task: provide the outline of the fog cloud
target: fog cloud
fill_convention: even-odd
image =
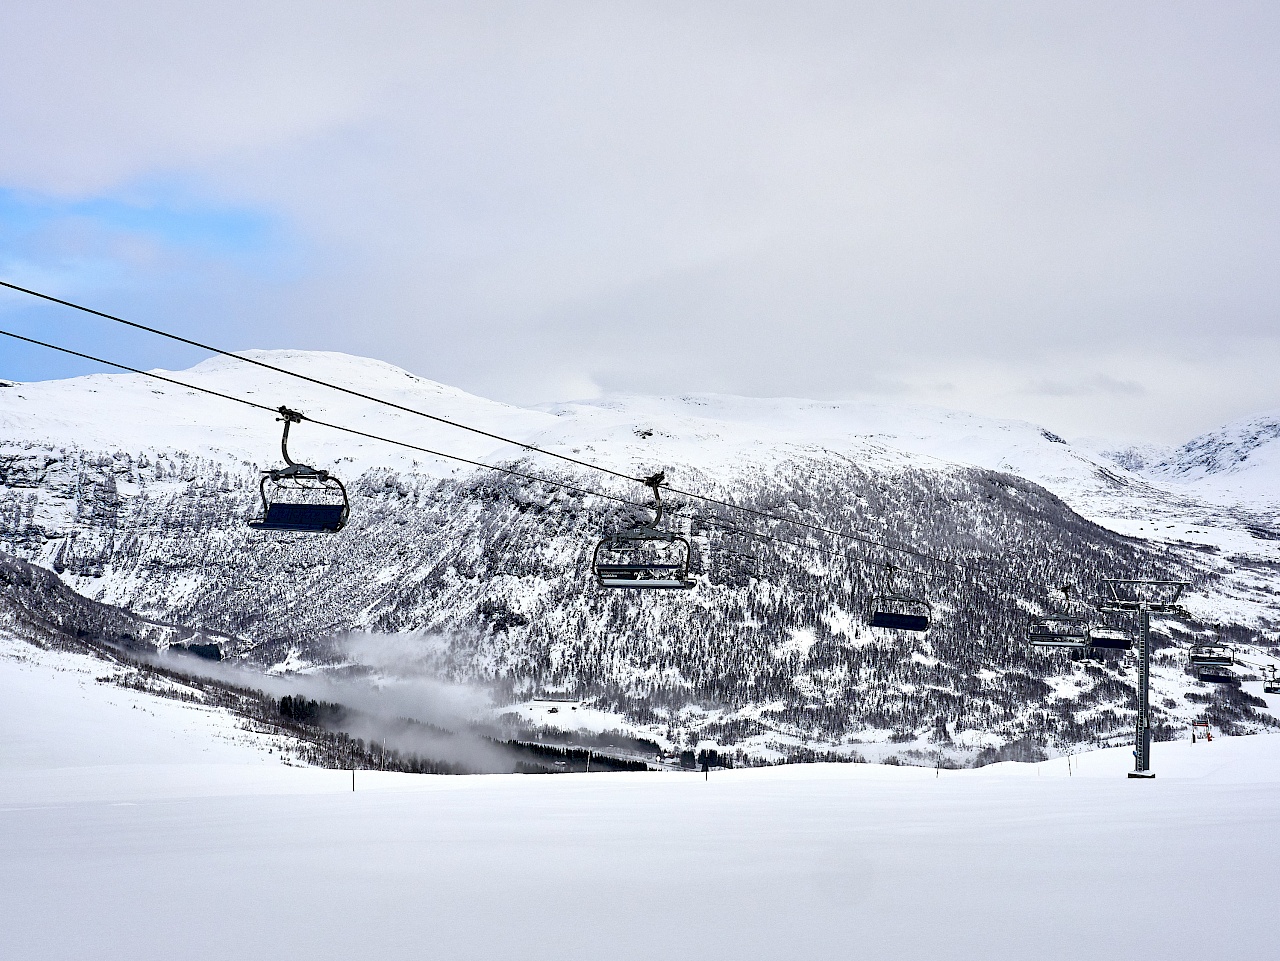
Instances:
[[[491,695],[483,686],[442,681],[436,675],[436,656],[444,647],[443,639],[429,635],[410,634],[388,635],[353,633],[336,640],[341,665],[302,673],[270,674],[235,661],[212,662],[172,649],[156,657],[159,663],[177,670],[260,691],[273,697],[298,696],[341,705],[354,711],[339,724],[342,730],[369,743],[439,761],[462,764],[473,770],[498,772],[515,770],[515,759],[498,744],[472,731],[473,724],[490,721]]]

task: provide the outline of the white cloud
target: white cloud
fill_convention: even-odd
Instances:
[[[247,311],[225,322],[203,319],[208,337],[368,352],[469,389],[523,402],[611,388],[841,396],[899,387],[897,395],[1025,417],[1062,408],[1088,433],[1133,429],[1183,437],[1214,415],[1280,404],[1280,387],[1229,380],[1280,361],[1272,333],[1280,302],[1274,204],[1278,183],[1276,11],[1262,4],[921,5],[591,4],[226,4],[201,9],[139,3],[30,6],[7,23],[9,54],[0,65],[0,184],[71,194],[122,190],[156,176],[185,178],[215,199],[276,214],[309,244],[311,270],[284,289],[238,299]],[[1134,358],[1191,377],[1197,391],[1173,391],[1099,360],[1101,355]]]

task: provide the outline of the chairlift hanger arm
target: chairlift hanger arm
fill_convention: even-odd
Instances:
[[[281,445],[283,459],[290,468],[300,467],[290,458],[288,450],[288,440],[290,428],[293,423],[301,423],[305,416],[300,413],[292,410],[283,405],[278,408],[280,419],[284,424]]]

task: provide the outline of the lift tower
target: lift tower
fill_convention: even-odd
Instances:
[[[1106,579],[1101,582],[1097,608],[1104,612],[1136,614],[1138,619],[1138,653],[1137,712],[1134,755],[1135,767],[1127,777],[1148,779],[1156,776],[1150,770],[1151,734],[1149,712],[1150,636],[1150,614],[1155,613],[1176,613],[1181,611],[1177,602],[1186,586],[1187,582],[1166,580],[1132,580]]]

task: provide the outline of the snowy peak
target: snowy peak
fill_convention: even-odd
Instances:
[[[248,368],[242,358],[366,393],[382,390],[403,390],[483,400],[455,388],[423,378],[388,362],[339,352],[286,349],[269,350],[251,349],[234,352],[238,357],[216,356],[201,362],[183,373],[216,378],[224,376],[239,380]],[[270,377],[280,377],[274,372],[259,367],[260,374]]]
[[[1200,435],[1178,449],[1170,460],[1157,466],[1157,468],[1173,474],[1197,474],[1206,475],[1238,472],[1266,464],[1280,464],[1280,412],[1261,415]]]
[[[1280,412],[1270,412],[1257,415],[1200,435],[1157,461],[1148,461],[1142,471],[1151,479],[1175,484],[1213,502],[1267,512],[1280,511]]]

